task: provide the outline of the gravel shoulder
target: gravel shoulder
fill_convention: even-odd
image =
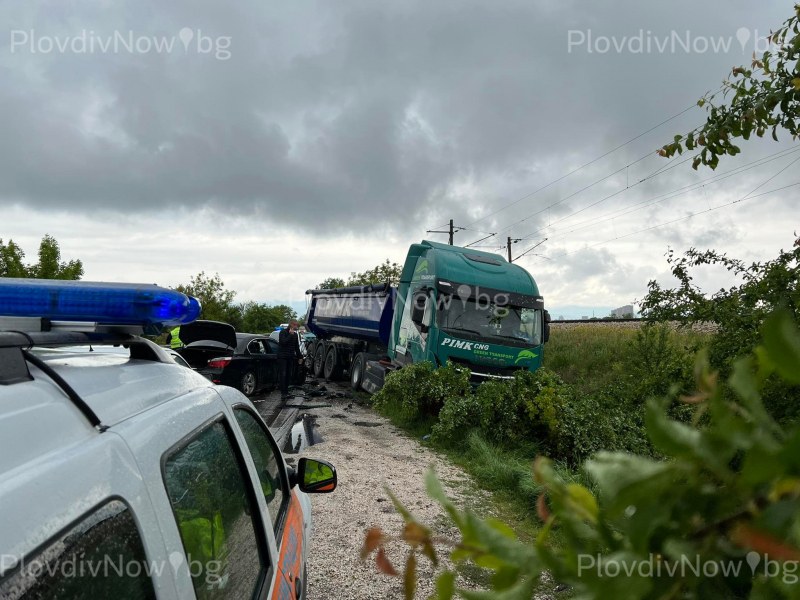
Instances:
[[[386,419],[348,399],[308,399],[303,412],[317,416],[318,432],[324,441],[305,449],[298,455],[328,460],[337,467],[338,487],[332,494],[312,495],[314,529],[308,559],[308,600],[402,598],[402,580],[381,574],[376,569],[374,556],[363,562],[359,556],[366,530],[377,525],[389,534],[398,535],[402,528],[402,519],[396,512],[384,488],[388,487],[420,521],[433,528],[437,536],[455,542],[458,538],[456,529],[448,525],[440,506],[430,499],[424,489],[424,477],[429,467],[433,466],[448,495],[460,505],[468,505],[481,514],[488,505],[488,495],[478,491],[468,475],[396,428]],[[421,556],[418,560],[418,599],[433,594],[436,574],[429,560]],[[387,555],[400,572],[407,554],[407,546],[394,542]],[[458,585],[475,589],[478,584],[462,574]]]

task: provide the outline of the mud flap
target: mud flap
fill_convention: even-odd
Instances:
[[[379,361],[367,360],[361,384],[362,389],[371,394],[377,393],[384,386],[386,372],[395,370],[393,366]]]

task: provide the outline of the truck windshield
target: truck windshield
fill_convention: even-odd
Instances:
[[[444,293],[440,298],[437,314],[437,323],[440,328],[454,333],[462,332],[483,338],[502,338],[512,345],[541,345],[542,316],[541,310],[508,305],[499,305],[487,300],[462,299]]]

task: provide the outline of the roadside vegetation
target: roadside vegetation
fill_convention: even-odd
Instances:
[[[800,334],[796,326],[800,304],[800,244],[772,260],[748,265],[713,252],[688,251],[683,258],[668,257],[678,285],[664,289],[653,281],[641,305],[648,320],[638,329],[599,325],[553,326],[543,368],[534,373],[518,372],[512,382],[490,381],[472,389],[466,372],[451,364],[434,371],[430,364],[412,365],[388,376],[385,387],[371,399],[375,408],[464,467],[480,485],[511,501],[506,521],[514,523],[514,530],[456,510],[439,492],[434,475],[428,483],[431,496],[442,502],[465,537],[462,545],[452,550],[457,560],[482,566],[517,586],[509,597],[529,597],[543,567],[588,597],[662,597],[653,591],[681,590],[681,597],[748,597],[754,590],[782,596],[800,563],[800,467],[796,449],[800,435]],[[653,555],[670,566],[686,557],[707,562],[775,560],[772,578],[736,576],[653,577],[591,577],[575,568],[590,549],[596,561],[644,565]],[[693,283],[693,275],[707,264],[729,266],[736,284],[707,298]],[[398,506],[408,523],[400,539],[429,554],[435,550],[426,528]],[[381,531],[367,536],[365,553],[393,540]],[[443,579],[441,598],[450,598],[452,581]],[[706,332],[692,329],[700,323],[715,325]],[[492,578],[492,589],[507,588]]]
[[[647,456],[659,456],[647,437],[644,423],[646,400],[673,386],[677,393],[689,394],[693,386],[693,365],[708,336],[653,323],[638,329],[585,325],[568,328],[554,327],[545,350],[545,366],[534,373],[520,371],[512,382],[491,381],[472,389],[467,372],[451,364],[435,371],[428,362],[410,366],[390,375],[384,388],[372,398],[373,406],[399,426],[447,454],[470,473],[481,486],[511,500],[511,509],[527,518],[524,528],[532,531],[537,525],[535,505],[542,488],[531,478],[531,463],[538,455],[550,456],[558,472],[566,479],[588,483],[578,468],[587,457],[600,450],[628,451]],[[689,420],[691,411],[679,405],[671,411],[678,419]]]
[[[514,526],[478,519],[473,513],[456,509],[441,493],[433,473],[428,480],[429,495],[441,502],[463,534],[463,542],[450,550],[455,563],[488,568],[489,589],[509,591],[508,598],[528,598],[542,586],[537,577],[543,568],[585,597],[674,597],[744,597],[794,597],[800,578],[793,575],[800,565],[800,426],[800,334],[796,325],[800,308],[800,244],[773,260],[748,265],[713,252],[688,251],[683,258],[668,257],[678,285],[665,289],[652,281],[642,306],[649,320],[637,329],[600,325],[553,326],[543,368],[534,373],[519,371],[512,381],[491,381],[472,388],[466,372],[451,364],[436,370],[427,362],[404,368],[388,376],[385,387],[372,398],[374,408],[449,456],[504,503],[503,519]],[[396,505],[408,524],[397,538],[372,529],[365,540],[364,555],[394,541],[410,544],[409,555],[437,556],[431,532],[401,505]],[[711,574],[652,577],[649,573],[618,576],[617,567],[649,569],[653,560],[672,569],[685,560],[738,568],[738,575]],[[697,269],[720,264],[729,267],[738,283],[708,298],[692,282]],[[455,593],[453,573],[444,572],[438,597],[449,598]],[[740,572],[757,559],[771,565],[771,576]],[[405,567],[406,597],[414,568],[409,562]],[[715,325],[709,332],[691,329],[699,323]],[[577,567],[592,560],[592,573]]]

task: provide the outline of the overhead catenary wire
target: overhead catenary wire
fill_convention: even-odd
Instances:
[[[620,239],[624,239],[632,236],[689,219],[693,217],[723,209],[746,200],[750,200],[793,187],[800,186],[800,181],[754,195],[751,195],[752,191],[746,195],[733,201],[714,207],[700,211],[675,219],[612,238],[584,246],[579,249],[546,257],[542,256],[541,258],[553,259],[571,255],[586,249],[603,245]],[[800,157],[798,157],[783,169],[755,188],[756,190],[774,178],[800,159]]]
[[[696,102],[670,117],[651,127],[645,131],[622,143],[608,151],[542,186],[533,191],[470,223],[469,227],[495,215],[529,198],[559,182],[579,171],[595,163],[620,149],[650,133],[665,124],[681,116],[694,108],[698,108],[698,103]],[[646,156],[623,168],[622,170],[651,155],[649,152]],[[725,86],[721,86],[713,95],[722,90]],[[692,131],[696,131],[699,127],[695,127]]]
[[[706,186],[713,185],[722,181],[786,156],[792,153],[800,151],[799,147],[784,155],[756,161],[740,168],[673,190],[630,206],[619,209],[599,218],[589,219],[570,225],[571,229],[551,232],[551,237],[562,237],[567,234],[582,230],[613,219],[633,213],[648,207],[680,196],[701,189],[705,190]]]
[[[464,246],[463,245],[464,248],[471,247],[478,243],[496,235],[496,233],[490,233],[490,234],[483,238],[482,238]]]
[[[780,159],[800,151],[800,148],[789,148],[745,164],[723,173],[717,174],[704,180],[683,186],[630,206],[621,208],[595,218],[584,220],[566,227],[573,227],[569,231],[557,230],[549,232],[551,238],[561,236],[640,210],[649,206],[684,194],[729,178]],[[619,194],[619,190],[575,212],[565,216],[543,227],[538,228],[521,239],[529,239],[535,237],[543,231],[550,228],[555,224],[562,222]]]

